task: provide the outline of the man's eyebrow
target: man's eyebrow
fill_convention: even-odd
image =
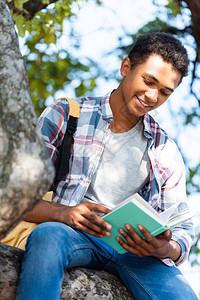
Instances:
[[[152,79],[158,83],[159,83],[159,80],[152,75],[153,74],[146,73],[146,75],[150,77]],[[166,89],[171,90],[169,91],[174,92],[174,89],[173,89],[169,87],[163,87]]]

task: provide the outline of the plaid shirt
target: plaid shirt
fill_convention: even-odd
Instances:
[[[96,170],[102,153],[104,148],[106,132],[109,125],[112,121],[113,117],[109,102],[110,93],[103,97],[92,97],[82,98],[77,100],[80,107],[80,116],[74,137],[73,148],[69,163],[69,170],[65,180],[58,182],[54,196],[52,201],[67,205],[74,206],[82,201],[93,176]],[[181,202],[174,215],[188,207],[187,203],[185,187],[185,167],[181,156],[176,145],[160,127],[148,113],[143,117],[144,129],[144,134],[149,140],[149,147],[148,152],[150,160],[150,182],[139,191],[142,197],[155,209],[160,213],[175,203],[181,201]],[[66,128],[69,112],[69,108],[67,100],[59,100],[50,106],[43,112],[38,121],[38,126],[41,132],[50,156],[54,163],[58,150],[62,142]],[[172,239],[178,242],[181,247],[181,255],[175,263],[179,265],[187,258],[192,242],[194,235],[192,221],[188,221],[175,227],[172,231]],[[174,264],[171,259],[163,259],[163,262],[169,266]]]

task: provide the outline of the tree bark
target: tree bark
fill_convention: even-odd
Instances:
[[[81,268],[74,268],[67,271],[63,283],[61,291],[61,300],[72,300],[76,299],[83,300],[87,299],[88,300],[104,300],[102,299],[111,300],[132,300],[134,299],[130,292],[126,288],[122,282],[115,276],[106,272],[102,271],[97,271]],[[23,251],[17,248],[8,246],[0,243],[0,275],[1,273],[0,282],[0,299],[7,300],[15,300],[16,298],[17,285],[19,273],[20,271],[21,261],[23,257]]]
[[[9,230],[13,228],[27,211],[32,208],[48,189],[52,181],[54,173],[54,169],[46,152],[45,146],[39,133],[36,129],[36,120],[29,90],[29,85],[23,60],[19,48],[18,40],[10,13],[5,0],[0,0],[0,72],[1,76],[0,83],[0,239],[4,237]]]
[[[192,17],[192,22],[193,34],[197,44],[198,49],[200,54],[200,0],[185,0],[185,1],[187,4],[189,9],[190,9]]]

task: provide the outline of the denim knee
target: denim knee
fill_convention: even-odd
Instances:
[[[31,233],[28,238],[28,243],[30,240],[34,240],[38,245],[41,243],[44,245],[44,244],[48,244],[50,242],[56,241],[60,239],[60,235],[63,235],[64,231],[63,226],[68,226],[58,222],[44,222],[46,223],[39,224]]]
[[[27,241],[26,248],[27,252],[30,248],[31,249],[38,252],[38,250],[41,254],[44,253],[47,255],[50,253],[52,257],[55,252],[56,256],[57,256],[64,250],[65,250],[68,237],[67,231],[72,229],[66,225],[62,223],[56,222],[47,222],[39,225],[35,228],[29,236]]]

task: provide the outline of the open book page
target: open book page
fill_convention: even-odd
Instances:
[[[192,218],[193,216],[189,210],[185,210],[183,211],[177,215],[172,217],[172,219],[171,217],[167,224],[168,227],[171,228]]]
[[[170,219],[171,216],[177,207],[178,207],[181,202],[180,200],[179,202],[178,202],[174,204],[166,210],[164,212],[160,213],[160,217],[161,217],[165,225],[167,224]]]

